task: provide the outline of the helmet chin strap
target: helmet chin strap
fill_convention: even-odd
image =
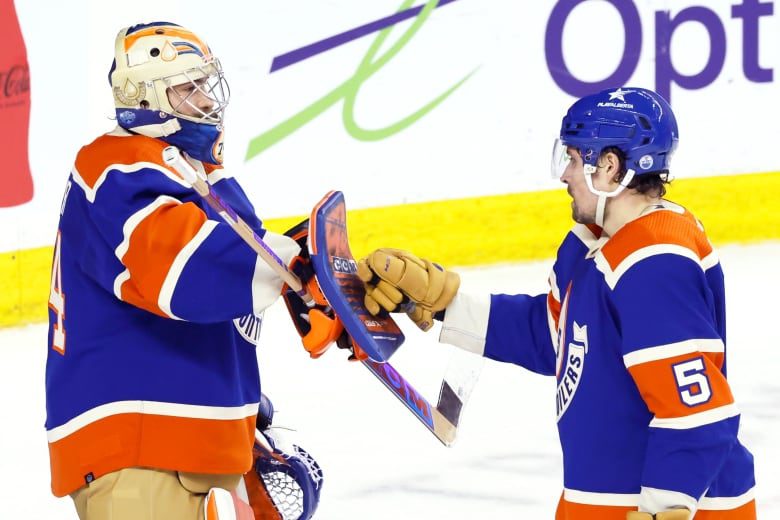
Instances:
[[[181,125],[176,117],[168,120],[163,123],[138,126],[130,128],[133,132],[155,138],[166,137],[180,130]]]
[[[634,169],[629,169],[617,188],[614,191],[606,192],[595,189],[593,183],[592,176],[598,169],[594,166],[589,164],[585,164],[584,169],[586,184],[590,192],[598,197],[595,219],[595,224],[603,229],[604,225],[605,213],[607,199],[615,197],[625,189],[634,177],[635,173]]]

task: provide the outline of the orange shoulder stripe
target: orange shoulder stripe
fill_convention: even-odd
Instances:
[[[712,253],[712,248],[704,233],[691,213],[687,211],[681,214],[671,210],[659,210],[630,222],[617,232],[603,247],[601,252],[613,271],[631,254],[644,248],[656,245],[670,245],[681,246],[694,252],[699,259],[703,259]]]
[[[94,141],[80,150],[77,156],[75,164],[76,169],[86,185],[91,189],[95,188],[106,169],[115,164],[130,165],[140,162],[152,163],[164,169],[168,170],[162,159],[162,150],[168,145],[162,141],[141,135],[110,135],[106,134],[99,137]]]
[[[169,317],[168,313],[161,309],[159,303],[161,291],[171,268],[177,256],[182,250],[200,231],[207,219],[205,213],[193,203],[178,204],[170,203],[161,205],[139,222],[131,232],[127,251],[120,259],[130,275],[120,286],[119,295],[123,301],[165,317]]]

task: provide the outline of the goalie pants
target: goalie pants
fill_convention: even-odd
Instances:
[[[189,520],[202,519],[204,515],[204,500],[210,488],[215,487],[231,491],[236,489],[241,479],[241,475],[217,475],[195,474],[145,468],[127,468],[102,476],[71,494],[75,504],[80,520]]]

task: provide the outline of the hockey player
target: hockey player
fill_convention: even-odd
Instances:
[[[722,269],[699,221],[685,209],[663,198],[672,155],[678,142],[678,126],[669,104],[654,92],[639,88],[620,88],[587,96],[573,104],[564,118],[554,155],[554,169],[571,195],[574,226],[562,242],[550,277],[550,293],[539,295],[473,295],[459,289],[459,276],[403,250],[379,249],[360,262],[358,272],[367,285],[366,304],[371,311],[405,309],[422,330],[430,329],[434,317],[443,319],[440,340],[499,361],[517,364],[534,372],[557,377],[556,411],[563,453],[564,485],[555,520],[690,520],[746,520],[755,518],[753,457],[738,441],[739,414],[726,379],[724,283]]]
[[[244,518],[282,519],[280,499],[300,506],[284,518],[309,518],[316,508],[323,473],[306,451],[280,443],[269,430],[272,407],[261,393],[255,349],[263,310],[278,298],[284,283],[201,198],[162,161],[162,149],[175,144],[194,168],[204,171],[217,193],[289,264],[300,251],[295,239],[266,231],[239,184],[222,169],[223,118],[229,92],[220,64],[206,44],[193,32],[172,23],[158,22],[123,28],[115,39],[115,58],[109,77],[116,106],[118,128],[80,149],[67,184],[56,240],[51,281],[49,347],[46,374],[47,422],[53,494],[72,497],[81,520]],[[298,497],[280,497],[280,484]],[[264,431],[256,440],[256,421]]]

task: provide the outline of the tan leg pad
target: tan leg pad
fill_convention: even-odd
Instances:
[[[203,518],[205,493],[212,487],[221,487],[225,485],[227,489],[234,490],[241,475],[220,475],[176,474],[178,472],[145,468],[127,468],[102,476],[70,495],[74,501],[80,520],[148,520],[199,519]]]

